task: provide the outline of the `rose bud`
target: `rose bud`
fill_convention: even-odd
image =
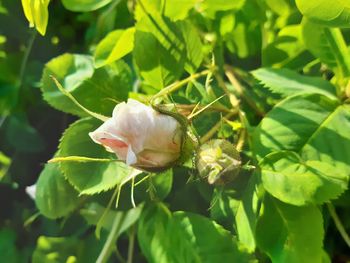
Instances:
[[[224,185],[231,182],[236,178],[240,171],[241,165],[241,161],[239,153],[233,145],[229,142],[225,140],[219,139],[215,139],[201,145],[197,154],[197,160],[196,162],[200,177],[207,178],[209,184]]]
[[[173,117],[157,111],[152,108],[130,98],[126,103],[124,102],[119,104],[115,107],[111,118],[106,121],[97,129],[89,134],[93,141],[104,146],[107,151],[115,153],[120,160],[133,167],[150,172],[159,172],[168,169],[179,161],[186,131],[177,119]]]

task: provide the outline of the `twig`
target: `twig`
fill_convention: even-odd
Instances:
[[[221,120],[213,126],[205,135],[201,137],[200,142],[203,143],[207,141],[217,132],[221,125],[222,120],[221,122]],[[233,116],[237,114],[237,111],[233,111],[224,116],[224,119],[229,119]]]
[[[127,263],[132,263],[134,250],[135,236],[135,225],[134,225],[131,227],[129,241],[128,254]]]
[[[329,204],[328,202],[327,207],[332,218],[334,222],[336,227],[343,239],[349,248],[350,246],[350,238],[346,231],[337,214],[334,207],[330,202]]]
[[[155,100],[157,98],[168,94],[176,91],[188,83],[198,78],[206,75],[210,73],[212,71],[208,69],[206,69],[201,72],[193,74],[186,78],[182,80],[168,86],[163,89],[156,94],[151,98],[151,101]]]
[[[113,222],[113,224],[109,234],[107,238],[106,242],[103,247],[101,252],[96,261],[96,263],[103,263],[107,262],[110,256],[114,249],[115,244],[118,236],[121,224],[121,222],[124,220],[123,215],[121,219],[119,216],[116,216]]]
[[[22,86],[27,65],[29,56],[32,50],[33,46],[37,33],[37,31],[35,30],[33,30],[32,34],[28,42],[28,45],[26,49],[21,63],[19,75],[19,87],[21,87]]]
[[[255,110],[258,115],[263,117],[266,114],[260,110],[250,96],[246,96],[244,90],[244,88],[234,75],[232,67],[225,65],[225,73],[228,79],[235,88],[242,98]]]

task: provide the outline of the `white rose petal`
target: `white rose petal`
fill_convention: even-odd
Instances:
[[[32,184],[34,185],[28,186],[26,187],[25,190],[27,194],[28,194],[31,199],[35,200],[36,192],[36,184]]]
[[[113,111],[112,117],[105,122],[97,129],[89,134],[93,141],[104,146],[107,150],[116,154],[119,159],[124,161],[129,165],[146,169],[147,167],[156,168],[160,168],[165,167],[178,159],[180,155],[182,136],[181,128],[179,122],[173,117],[157,112],[151,107],[145,105],[133,99],[129,99],[127,103],[121,103],[117,105]]]

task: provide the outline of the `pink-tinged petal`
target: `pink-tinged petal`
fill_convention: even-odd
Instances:
[[[100,138],[100,140],[101,144],[108,147],[112,149],[115,148],[121,148],[128,147],[128,144],[120,140],[114,139],[104,138]]]
[[[109,119],[97,129],[94,131],[89,133],[89,135],[92,139],[95,142],[102,145],[106,148],[106,150],[110,152],[114,152],[118,157],[118,158],[122,160],[126,160],[128,145],[129,145],[127,139],[123,137],[118,135],[117,131],[115,128],[113,119]]]

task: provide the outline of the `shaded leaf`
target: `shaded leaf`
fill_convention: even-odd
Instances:
[[[323,255],[323,237],[324,233],[323,226],[322,214],[316,206],[311,206],[297,207],[283,203],[267,195],[264,200],[264,206],[263,213],[258,222],[257,227],[256,237],[259,247],[271,257],[272,262],[284,262],[293,263],[308,262],[321,263]]]
[[[106,215],[103,221],[102,226],[105,230],[110,231],[115,220],[120,220],[118,231],[115,237],[118,237],[124,232],[139,219],[143,206],[139,205],[138,207],[131,209],[127,211],[121,211],[109,210]],[[97,203],[90,203],[79,211],[81,215],[82,215],[89,225],[97,225],[100,219],[106,208],[102,206]]]
[[[78,205],[80,201],[79,194],[68,182],[63,175],[59,169],[58,164],[46,164],[43,170],[40,175],[36,185],[35,200],[36,205],[40,212],[40,213],[49,218],[53,219],[65,216],[74,210]]]
[[[239,245],[233,238],[230,233],[214,222],[202,216],[190,213],[182,212],[177,212],[172,214],[161,204],[148,207],[143,213],[139,223],[138,234],[140,246],[146,257],[149,262],[211,262],[249,262],[251,258],[248,253],[240,250]]]

